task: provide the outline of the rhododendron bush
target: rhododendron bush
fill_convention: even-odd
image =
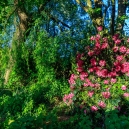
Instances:
[[[95,112],[99,110],[100,109],[108,110],[112,110],[116,109],[120,110],[121,104],[122,106],[122,101],[127,100],[129,99],[129,87],[128,83],[129,69],[129,40],[125,36],[124,38],[118,34],[116,34],[112,36],[104,36],[102,29],[102,27],[98,27],[98,34],[95,35],[90,37],[90,45],[85,47],[83,53],[77,53],[76,60],[76,72],[72,74],[71,75],[68,81],[69,81],[70,87],[71,92],[68,94],[64,96],[63,101],[68,105],[72,105],[75,107],[80,107],[80,111],[82,108],[84,112]]]

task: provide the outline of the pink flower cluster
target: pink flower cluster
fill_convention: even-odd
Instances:
[[[75,94],[71,93],[67,95],[66,94],[63,98],[63,101],[68,105],[72,104],[73,100],[72,100],[74,96],[74,95]]]
[[[95,44],[94,45],[86,47],[84,53],[78,53],[76,59],[77,67],[76,72],[77,70],[77,74],[73,74],[71,75],[69,80],[70,88],[72,93],[65,95],[63,99],[66,104],[68,105],[72,103],[73,101],[73,96],[77,97],[76,96],[76,94],[73,94],[75,89],[78,89],[78,92],[84,92],[86,97],[85,100],[81,100],[84,101],[82,102],[89,103],[94,106],[89,107],[92,112],[96,111],[100,108],[105,108],[107,107],[106,103],[107,99],[112,99],[113,95],[111,90],[115,83],[117,83],[117,77],[119,77],[125,75],[129,76],[129,61],[128,63],[129,55],[129,50],[128,46],[122,44],[123,40],[120,39],[120,35],[116,34],[109,39],[110,38],[105,37],[101,37],[101,33],[98,34],[94,36],[91,36],[90,41]],[[101,101],[98,102],[97,105],[92,103],[88,102],[89,99],[95,98],[96,94],[98,97],[98,93],[99,94]],[[127,86],[123,85],[120,88],[121,92],[124,97],[129,97],[129,93],[125,92],[124,94],[123,92],[127,90]],[[98,32],[101,32],[103,28],[99,27],[97,28]],[[129,42],[129,38],[128,40],[125,42]],[[102,86],[104,85],[105,87]]]
[[[102,101],[101,100],[98,104],[99,107],[104,108],[106,107],[106,104]]]

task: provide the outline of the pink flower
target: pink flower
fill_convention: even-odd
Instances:
[[[104,80],[104,84],[109,84],[109,80]]]
[[[95,58],[92,58],[90,61],[92,66],[96,66],[97,63]]]
[[[91,36],[90,40],[94,41],[95,40],[95,36]]]
[[[88,83],[84,83],[83,85],[84,87],[88,87],[89,86]]]
[[[123,96],[125,97],[129,97],[129,93],[124,93]]]
[[[124,90],[126,90],[128,88],[124,85],[122,85],[121,89]]]
[[[80,75],[80,79],[82,80],[86,79],[84,78],[87,77],[89,75],[85,72],[81,72]]]
[[[95,70],[93,68],[89,68],[89,72],[93,72]]]
[[[76,59],[77,61],[81,59],[84,55],[84,53],[80,54],[79,52],[76,57]]]
[[[108,73],[107,69],[104,69],[96,71],[97,76],[102,77],[107,77]]]
[[[108,47],[108,43],[103,43],[101,47],[101,49],[106,49]]]
[[[113,48],[114,53],[115,52],[117,52],[119,48],[116,46]]]
[[[108,77],[116,77],[117,75],[116,71],[111,71],[113,72],[108,73]]]
[[[99,63],[99,65],[103,67],[103,66],[107,65],[106,64],[105,60],[100,60]]]
[[[108,38],[104,37],[103,40],[104,42],[108,42]]]
[[[119,61],[122,61],[123,60],[123,56],[121,55],[119,55],[115,58]]]
[[[77,66],[80,67],[82,67],[84,63],[84,61],[82,60],[78,60],[77,62]]]
[[[129,54],[129,49],[127,49],[126,54]]]
[[[98,83],[94,84],[95,89],[96,88],[99,88],[101,86],[99,85],[101,84]]]
[[[91,111],[93,111],[93,112],[98,110],[99,109],[95,106],[91,106]]]
[[[66,94],[63,98],[63,101],[68,105],[72,104],[73,100],[71,99],[75,96],[73,95],[75,94],[71,93],[67,95]]]
[[[126,47],[125,46],[121,46],[119,50],[121,53],[125,53],[126,51]]]
[[[115,63],[114,61],[115,71],[118,72],[121,70],[121,63],[116,61]]]
[[[117,65],[115,68],[116,73],[117,72],[121,71],[121,66]]]
[[[68,81],[70,85],[73,84],[75,84],[75,79],[74,81],[75,77],[74,76],[76,75],[72,74],[70,77],[70,79]]]
[[[94,92],[95,91],[88,91],[88,96],[91,97],[93,96]]]
[[[124,62],[122,65],[121,71],[122,73],[126,73],[127,72],[128,74],[129,70],[129,62]]]
[[[104,108],[106,107],[106,104],[102,101],[101,100],[98,104],[99,107]]]
[[[99,31],[102,31],[103,27],[101,26],[97,27],[98,32]]]
[[[89,56],[93,56],[94,52],[93,51],[89,51],[88,54]]]
[[[102,92],[102,96],[106,99],[108,99],[110,96],[110,92]]]
[[[119,38],[119,34],[115,34],[112,39],[115,41]]]
[[[100,47],[101,47],[99,42],[96,42],[95,45],[96,49],[100,49]]]
[[[120,38],[119,40],[118,38],[116,41],[115,39],[115,44],[119,45],[121,42]]]
[[[96,40],[99,40],[101,36],[99,35],[101,34],[97,34],[96,36]]]
[[[116,83],[117,79],[116,81],[116,78],[111,78],[111,83]]]
[[[83,67],[78,67],[77,70],[79,72],[83,72],[84,71]]]
[[[128,43],[129,41],[129,37],[127,41]]]

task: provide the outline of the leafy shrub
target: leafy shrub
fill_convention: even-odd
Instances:
[[[121,104],[123,99],[129,100],[129,88],[128,84],[129,68],[129,61],[128,63],[129,55],[129,39],[122,37],[121,38],[119,34],[116,34],[113,36],[104,37],[104,31],[102,31],[102,27],[98,27],[98,34],[95,35],[90,38],[91,45],[85,47],[85,51],[82,53],[78,53],[76,59],[76,73],[72,74],[69,80],[70,87],[71,93],[68,93],[70,94],[64,96],[63,101],[68,105],[73,105],[73,107],[79,107],[84,110],[88,113],[91,112],[95,112],[99,110],[104,110],[108,111],[117,109],[120,110]]]

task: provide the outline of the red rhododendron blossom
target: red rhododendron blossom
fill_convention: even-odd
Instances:
[[[126,51],[126,47],[125,46],[121,46],[119,49],[119,50],[121,53],[125,53]]]
[[[115,58],[119,61],[122,61],[123,60],[123,56],[121,55],[119,55]]]
[[[106,65],[106,61],[104,60],[100,60],[99,63],[99,65],[103,67],[104,66]]]
[[[83,67],[78,67],[77,70],[79,72],[83,72],[84,71]]]
[[[118,64],[115,68],[116,73],[117,72],[121,71],[121,66],[119,65]]]
[[[111,83],[116,83],[117,79],[115,78],[111,78]]]
[[[77,77],[77,75],[71,74],[70,79],[68,81],[70,85],[73,84],[75,84],[75,80]]]
[[[115,42],[119,37],[119,34],[115,34],[112,38]]]
[[[108,76],[108,72],[107,69],[104,69],[96,71],[97,76],[102,77],[107,77]]]
[[[129,38],[128,37],[127,42],[129,42]]]
[[[91,106],[91,111],[93,111],[93,112],[98,110],[98,108],[94,105],[95,106]]]
[[[97,27],[98,32],[99,31],[102,31],[103,27],[101,26]]]
[[[118,38],[116,41],[115,39],[115,44],[119,45],[121,42],[120,38],[119,40]]]
[[[88,96],[91,97],[93,96],[94,92],[95,91],[88,91]]]
[[[86,79],[84,78],[87,77],[89,75],[85,72],[81,72],[80,75],[80,79],[82,80]]]
[[[96,42],[95,44],[95,48],[97,49],[101,49],[99,48],[101,47],[99,42]]]
[[[98,40],[102,37],[98,34],[97,34],[95,39]]]
[[[123,96],[125,97],[129,97],[129,93],[124,93]]]
[[[76,59],[77,61],[81,59],[84,55],[84,53],[80,54],[79,52],[76,57]]]
[[[109,80],[104,80],[104,84],[109,84]]]
[[[77,66],[80,67],[82,67],[84,63],[84,61],[82,60],[78,60],[77,62]]]
[[[113,72],[108,73],[108,77],[111,78],[112,77],[116,77],[117,75],[116,71],[111,71]]]
[[[95,58],[92,58],[90,61],[92,66],[96,66],[97,63]]]
[[[115,46],[113,49],[114,52],[117,52],[119,48],[120,47]]]
[[[122,85],[121,88],[122,90],[126,90],[128,88],[124,85]]]
[[[103,39],[104,42],[108,42],[108,40],[105,36]]]
[[[107,48],[108,47],[108,43],[103,43],[101,46],[101,48],[102,50]]]
[[[87,78],[84,80],[88,83],[91,83],[91,81]]]
[[[101,100],[98,104],[99,107],[104,108],[106,107],[106,104],[102,101]]]
[[[95,89],[96,88],[99,88],[101,86],[99,85],[101,84],[98,83],[94,84]]]
[[[84,87],[88,87],[89,86],[88,83],[84,83],[83,85]]]
[[[122,66],[121,71],[123,73],[129,72],[129,62],[125,62],[120,66]]]
[[[94,87],[94,84],[90,82],[87,84],[91,87]]]
[[[121,63],[117,61],[113,63],[115,67],[116,66],[121,64]]]
[[[94,52],[93,51],[89,51],[88,54],[89,56],[93,56]]]
[[[71,99],[75,96],[73,95],[75,94],[71,93],[67,95],[66,94],[63,98],[63,101],[68,105],[72,104],[73,100]]]
[[[93,68],[89,68],[89,72],[93,72],[95,70]]]
[[[102,96],[106,99],[108,99],[110,96],[110,92],[102,92]]]
[[[94,41],[95,40],[95,36],[91,36],[90,40]]]
[[[129,49],[127,49],[126,54],[129,54]]]

